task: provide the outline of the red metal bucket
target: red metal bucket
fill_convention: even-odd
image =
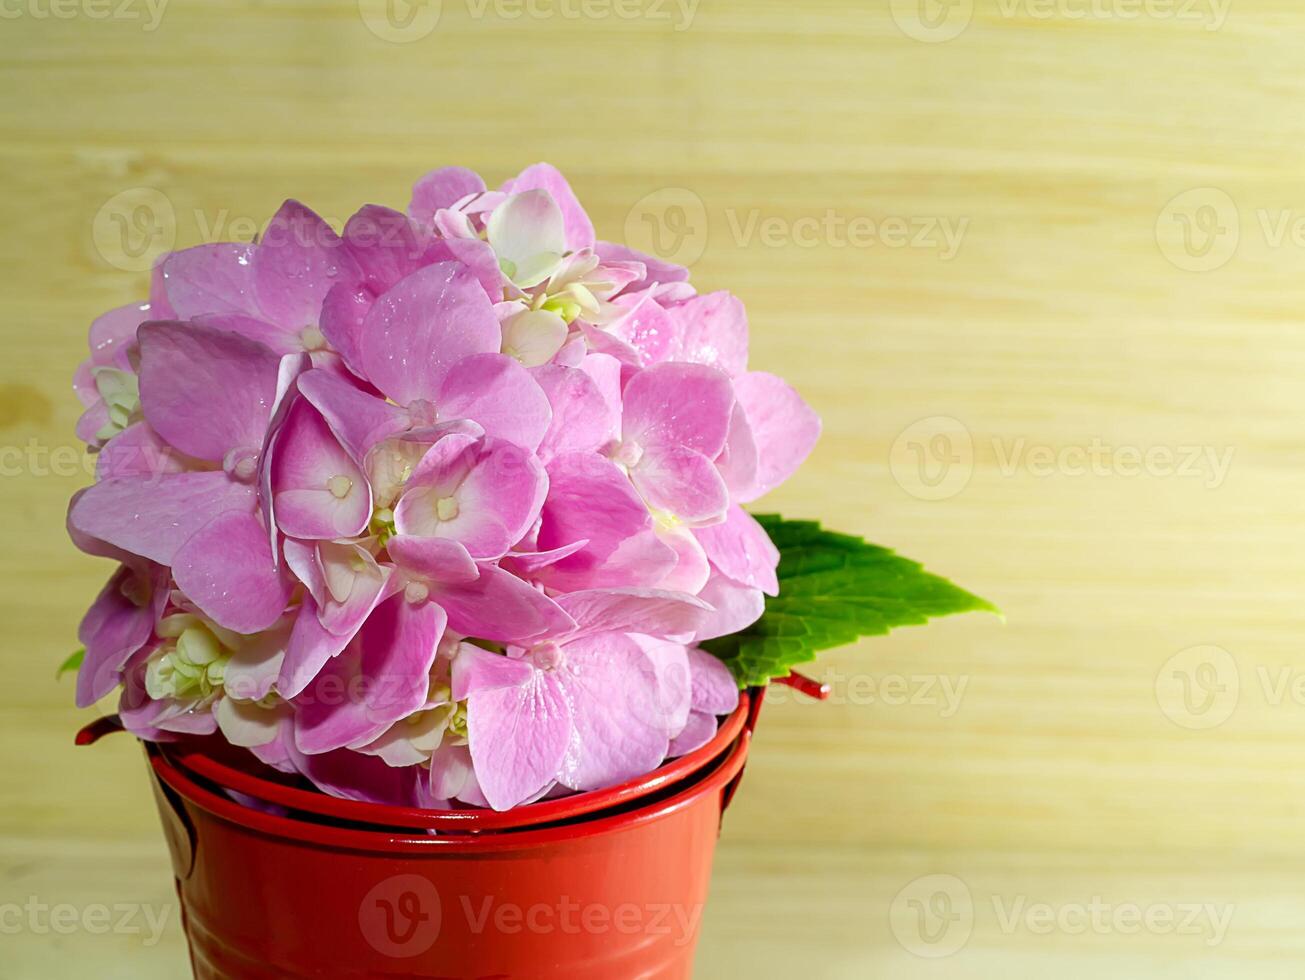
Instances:
[[[744,767],[760,695],[749,692],[709,745],[645,777],[608,790],[527,806],[511,812],[410,810],[337,800],[259,779],[206,760],[147,746],[156,798],[170,848],[196,980],[270,980],[384,978],[528,978],[532,980],[682,980],[690,976],[721,818]],[[273,805],[261,810],[236,803],[223,791],[232,790]]]

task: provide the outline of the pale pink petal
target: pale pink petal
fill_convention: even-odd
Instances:
[[[463,700],[476,693],[523,686],[529,682],[536,669],[528,660],[508,656],[483,649],[472,644],[467,644],[459,648],[452,665],[452,680],[451,691],[453,699],[457,701]]]
[[[469,354],[499,352],[501,332],[491,302],[474,277],[461,264],[440,262],[413,273],[377,299],[365,318],[361,340],[360,363],[370,381],[395,402],[405,406],[418,399],[435,399],[452,366]]]
[[[521,684],[476,691],[468,697],[467,708],[469,746],[479,787],[490,806],[497,810],[508,810],[543,790],[554,780],[568,747],[572,728],[571,710],[566,695],[554,678],[534,668]]]
[[[574,592],[558,597],[557,602],[578,624],[574,636],[579,637],[603,632],[634,633],[665,637],[694,633],[706,619],[712,608],[692,595],[661,590],[628,588],[624,589],[598,589]]]
[[[697,711],[691,711],[684,727],[671,741],[667,754],[667,758],[677,758],[696,750],[711,741],[717,731],[718,723],[715,715]]]
[[[538,447],[551,422],[552,414],[547,396],[531,373],[513,359],[501,354],[475,354],[459,361],[442,385],[436,403],[440,418],[447,420],[468,419],[478,424],[488,436],[513,442],[531,451]]]
[[[400,534],[389,539],[386,548],[392,560],[398,564],[407,577],[442,586],[474,582],[483,570],[474,560],[463,546],[457,542],[436,538],[423,538],[411,537]],[[455,631],[465,633],[469,632],[454,626]]]
[[[691,681],[691,705],[693,710],[715,715],[728,715],[736,709],[739,698],[739,690],[737,682],[727,666],[718,658],[696,647],[689,647],[687,652]]]
[[[543,309],[535,310],[527,309],[512,316],[503,322],[502,352],[528,368],[546,364],[552,359],[565,343],[569,333],[569,326],[557,313]]]
[[[294,702],[296,709],[296,745],[302,753],[313,755],[344,747],[367,744],[399,720],[420,709],[426,701],[430,670],[447,620],[441,607],[431,602],[412,603],[401,592],[379,605],[344,652],[330,661]]]
[[[146,421],[168,443],[190,456],[221,463],[233,449],[257,454],[262,445],[276,394],[280,358],[265,346],[238,335],[203,326],[174,322],[153,322],[140,327],[140,387],[142,408]]]
[[[211,243],[172,253],[161,264],[161,274],[167,299],[177,319],[184,320],[206,314],[242,313],[257,317],[262,315],[255,297],[252,257],[256,246],[240,243]]]
[[[223,736],[230,744],[247,748],[264,746],[277,740],[283,726],[291,716],[290,709],[284,705],[269,707],[246,700],[237,700],[229,696],[221,699],[215,707],[214,714]]]
[[[290,599],[291,587],[286,578],[277,571],[266,532],[253,514],[232,512],[218,516],[190,537],[176,553],[173,564],[173,575],[179,589],[217,624],[238,633],[249,634],[268,628],[280,617]]]
[[[339,282],[353,283],[361,277],[352,255],[332,228],[320,217],[297,201],[287,200],[266,228],[253,255],[254,281],[259,306],[268,319],[294,331],[316,326],[324,297],[332,286]]]
[[[718,572],[714,572],[699,594],[700,598],[712,606],[714,610],[694,637],[697,642],[734,633],[746,628],[760,618],[764,611],[765,601],[763,592],[759,589],[741,585]]]
[[[563,650],[563,662],[552,672],[570,701],[574,734],[556,777],[562,783],[576,790],[596,790],[646,773],[657,767],[665,757],[669,741],[665,709],[661,702],[657,675],[647,655],[633,640],[621,634],[607,633],[567,643]]]
[[[131,369],[130,351],[136,340],[136,332],[141,323],[163,317],[150,303],[125,305],[109,311],[94,319],[89,329],[90,364],[94,366],[107,366],[127,370]]]
[[[316,369],[303,374],[298,381],[299,391],[323,416],[336,437],[357,461],[362,461],[373,447],[387,438],[403,431],[410,424],[406,413],[383,399],[367,392],[334,373]]]
[[[688,447],[650,447],[645,450],[638,464],[630,470],[630,479],[651,508],[664,511],[687,523],[694,524],[709,523],[722,518],[729,503],[729,492],[719,472],[708,457]]]
[[[776,570],[779,559],[779,553],[760,524],[738,505],[729,509],[725,521],[719,524],[696,529],[692,532],[702,544],[708,558],[715,567],[728,577],[744,585],[759,589],[771,596],[779,594]]]
[[[436,211],[451,206],[467,196],[485,193],[486,186],[482,178],[472,170],[452,166],[438,169],[427,173],[414,184],[408,210],[410,217],[424,225],[429,225]]]
[[[557,203],[546,190],[533,189],[510,195],[492,214],[487,223],[487,238],[508,277],[523,289],[535,286],[547,279],[556,270],[567,247],[563,213]]]
[[[681,644],[644,635],[630,634],[630,638],[636,642],[652,663],[657,680],[657,699],[655,703],[656,713],[651,722],[663,726],[669,738],[682,731],[688,722],[692,703],[691,689],[692,683],[687,648]]]
[[[748,495],[756,485],[759,465],[759,452],[742,405],[737,400],[732,411],[725,446],[714,462],[732,496],[739,499]]]
[[[546,551],[527,552],[523,551],[514,551],[505,556],[500,563],[503,568],[517,575],[528,578],[535,572],[559,561],[580,550],[588,544],[587,540],[583,539],[567,545]]]
[[[251,636],[242,637],[230,657],[223,674],[223,686],[226,696],[244,701],[260,701],[269,695],[281,671],[289,638],[296,614],[292,612],[282,616],[269,628]]]
[[[710,565],[705,551],[694,534],[694,530],[684,525],[675,525],[670,527],[658,527],[657,532],[660,540],[675,551],[677,558],[675,568],[658,584],[659,588],[696,595],[705,584],[710,574]]]
[[[686,282],[689,277],[689,270],[682,266],[664,261],[620,244],[603,241],[597,241],[594,247],[596,253],[604,263],[635,262],[643,265],[646,271],[645,278],[631,283],[625,290],[630,293],[641,291],[656,283]]]
[[[82,620],[78,630],[78,638],[86,652],[78,675],[76,700],[78,707],[88,707],[107,694],[118,684],[122,670],[131,656],[148,642],[166,604],[169,578],[167,568],[142,561],[137,568],[121,565],[105,586]]]
[[[299,398],[291,409],[278,439],[271,467],[271,485],[274,497],[276,523],[286,535],[306,539],[351,537],[365,530],[371,515],[372,503],[370,488],[364,472],[336,439],[327,423],[307,400]]]
[[[622,440],[635,442],[645,451],[655,447],[681,447],[693,450],[714,460],[724,446],[735,396],[728,377],[716,369],[700,365],[675,362],[658,365],[636,374],[626,386],[623,395]]]
[[[762,372],[748,372],[735,380],[736,396],[745,413],[759,455],[756,483],[748,493],[739,497],[741,503],[754,500],[786,480],[808,456],[818,439],[821,431],[820,418],[788,384],[776,376]]]
[[[375,294],[365,286],[343,282],[333,285],[324,298],[319,317],[318,327],[324,339],[340,354],[351,371],[359,375],[363,372],[360,351],[365,319],[375,300]]]
[[[146,476],[114,477],[96,483],[75,499],[70,510],[69,522],[76,531],[126,551],[166,565],[172,564],[177,551],[197,531],[214,518],[228,512],[252,513],[255,504],[253,487],[233,482],[221,471],[168,474],[158,477]]]
[[[674,353],[674,359],[713,366],[732,376],[738,375],[746,370],[748,352],[748,325],[742,302],[730,293],[722,291],[695,297],[671,309],[672,316],[678,321],[677,342]]]
[[[607,326],[607,332],[638,353],[637,364],[641,366],[675,359],[681,327],[672,314],[657,303],[650,290],[639,294],[632,294],[629,300],[618,300],[616,305],[628,307],[628,311]]]
[[[329,661],[340,654],[353,638],[351,634],[338,635],[330,632],[321,623],[317,604],[309,594],[303,600],[291,634],[277,684],[278,693],[287,698],[296,697],[314,680]]]
[[[475,784],[469,748],[465,745],[451,745],[446,742],[432,755],[425,797],[420,805],[427,808],[450,809],[448,801],[458,796],[469,783]]]
[[[565,178],[556,168],[547,163],[537,163],[525,169],[515,178],[504,184],[503,191],[514,194],[537,189],[546,190],[561,212],[564,226],[564,249],[572,251],[577,251],[595,246],[595,237],[593,225]]]

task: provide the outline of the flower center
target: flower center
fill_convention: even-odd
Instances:
[[[644,451],[638,443],[632,441],[618,442],[609,453],[610,458],[615,462],[629,469],[638,465],[642,458]]]
[[[331,477],[327,482],[327,488],[333,497],[337,499],[343,499],[349,495],[353,485],[352,480],[348,477],[342,474],[338,474]]]
[[[534,665],[542,670],[550,670],[561,664],[564,659],[562,649],[556,642],[546,642],[535,647],[531,654]]]
[[[225,676],[225,670],[231,656],[208,629],[198,623],[184,628],[176,638],[175,645],[149,664],[146,673],[146,690],[152,699],[203,699],[221,690]]]
[[[435,507],[436,517],[441,521],[449,521],[455,519],[459,513],[459,505],[457,500],[453,497],[445,497],[437,500]]]
[[[224,471],[235,480],[246,483],[251,482],[256,475],[257,471],[258,454],[256,450],[245,448],[237,448],[229,451],[224,459],[223,464]]]
[[[427,601],[429,595],[429,590],[428,586],[421,582],[413,581],[408,583],[404,591],[405,600],[414,605]]]
[[[317,351],[326,349],[327,341],[318,325],[312,324],[304,327],[300,334],[300,341],[306,351]]]

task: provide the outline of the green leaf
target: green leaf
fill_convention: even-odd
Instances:
[[[727,663],[742,686],[764,685],[774,678],[787,676],[793,666],[812,660],[815,652],[851,643],[860,637],[883,634],[898,626],[924,624],[929,618],[970,611],[999,612],[992,604],[923,569],[921,565],[857,537],[825,530],[815,521],[787,521],[777,515],[754,515],[780,552],[778,597],[767,598],[765,612],[757,622],[739,633],[704,642],[701,646]]]
[[[77,670],[81,666],[86,652],[84,647],[77,650],[68,657],[58,669],[56,673],[56,679],[68,672]]]

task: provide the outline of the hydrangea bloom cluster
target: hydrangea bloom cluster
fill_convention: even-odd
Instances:
[[[146,740],[215,735],[338,796],[389,803],[508,808],[549,795],[600,788],[644,773],[706,742],[739,695],[727,668],[694,644],[750,625],[776,587],[777,550],[743,507],[788,477],[813,447],[818,417],[779,377],[747,369],[747,327],[742,303],[727,293],[697,294],[684,269],[595,238],[593,226],[559,171],[538,163],[494,191],[468,169],[442,168],[417,182],[407,213],[367,205],[338,233],[301,203],[287,201],[256,243],[211,243],[168,255],[156,266],[148,302],[108,312],[90,327],[91,354],[74,381],[85,407],[78,433],[98,453],[96,482],[72,500],[68,528],[79,548],[119,564],[82,623],[78,703],[87,706],[121,686],[120,714],[128,729]]]

